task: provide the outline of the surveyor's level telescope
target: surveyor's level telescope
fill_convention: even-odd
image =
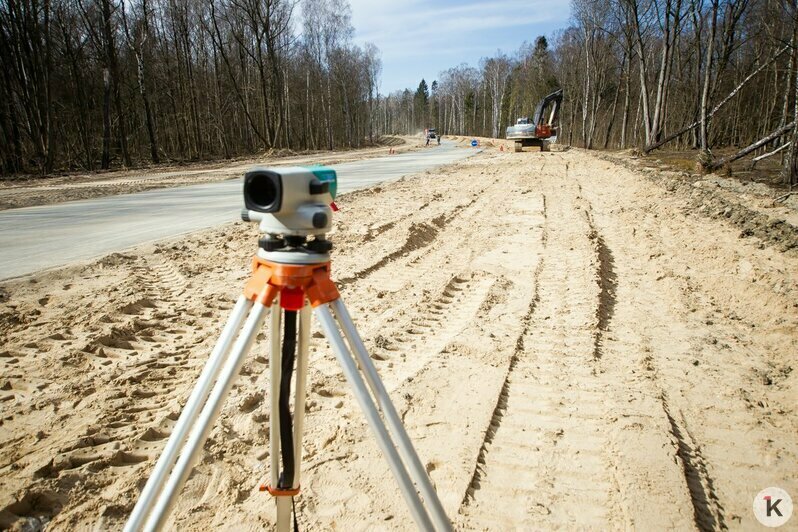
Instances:
[[[451,526],[436,493],[330,275],[329,253],[333,245],[325,237],[330,228],[337,181],[335,171],[325,167],[293,167],[285,168],[255,168],[244,176],[244,220],[258,222],[262,236],[252,264],[252,273],[227,322],[125,526],[125,532],[162,530],[217,418],[223,404],[270,310],[270,332],[270,482],[261,487],[275,497],[277,510],[276,529],[280,532],[290,532],[293,497],[299,494],[311,320],[311,308],[328,341],[394,475],[416,525],[423,530],[450,531]],[[295,400],[291,409],[291,382],[295,370]]]

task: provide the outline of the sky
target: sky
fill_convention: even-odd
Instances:
[[[549,37],[557,30],[566,26],[569,16],[569,0],[349,0],[352,10],[352,22],[355,29],[355,43],[362,45],[366,42],[373,42],[380,50],[383,65],[380,92],[384,94],[406,88],[416,88],[423,77],[429,84],[438,77],[440,72],[465,62],[476,67],[480,58],[493,55],[499,50],[509,55],[513,54],[524,41],[533,42],[538,35]]]

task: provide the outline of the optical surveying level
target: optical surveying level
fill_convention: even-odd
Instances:
[[[276,529],[280,532],[290,532],[293,497],[299,494],[308,361],[312,310],[392,471],[417,526],[422,530],[451,531],[451,525],[425,470],[330,275],[330,252],[333,244],[325,237],[330,228],[337,182],[335,171],[324,167],[291,167],[283,168],[254,168],[244,176],[242,219],[259,223],[259,248],[252,261],[252,273],[227,322],[124,528],[125,532],[162,530],[252,345],[270,312],[270,482],[260,488],[275,497],[277,510]],[[293,416],[291,405],[291,380],[296,368]]]

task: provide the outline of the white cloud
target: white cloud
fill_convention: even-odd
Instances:
[[[390,72],[394,64],[418,59],[418,70],[435,75],[441,70],[494,52],[501,47],[508,53],[518,48],[524,39],[531,40],[535,34],[549,34],[560,27],[569,15],[569,0],[504,0],[488,1],[466,0],[456,3],[451,0],[414,0],[394,1],[350,0],[357,43],[372,42],[381,50],[384,64],[383,76],[390,79],[394,73]],[[523,30],[535,27],[535,32]],[[421,73],[412,77],[420,80]]]
[[[365,0],[351,0],[353,20],[358,38],[364,41],[407,42],[409,37],[416,37],[443,40],[454,37],[458,39],[467,38],[470,32],[507,28],[543,23],[549,21],[561,21],[568,15],[568,0],[500,0],[492,2],[480,2],[464,3],[453,6],[437,7],[433,0],[407,0],[403,2],[377,2]]]

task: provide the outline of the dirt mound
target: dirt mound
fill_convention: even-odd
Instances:
[[[778,250],[795,252],[798,248],[798,226],[785,219],[789,217],[798,221],[797,212],[785,212],[793,209],[786,207],[775,209],[772,190],[762,186],[755,192],[756,185],[751,185],[743,192],[738,189],[727,195],[717,179],[711,175],[709,179],[698,175],[655,168],[641,168],[639,162],[625,154],[596,153],[596,156],[641,173],[653,182],[668,191],[676,194],[686,201],[685,209],[690,212],[732,224],[738,229],[740,238],[756,237],[762,244],[773,246]]]
[[[406,144],[407,142],[405,138],[397,136],[383,135],[378,138],[376,142],[380,145],[389,146],[397,146]]]

